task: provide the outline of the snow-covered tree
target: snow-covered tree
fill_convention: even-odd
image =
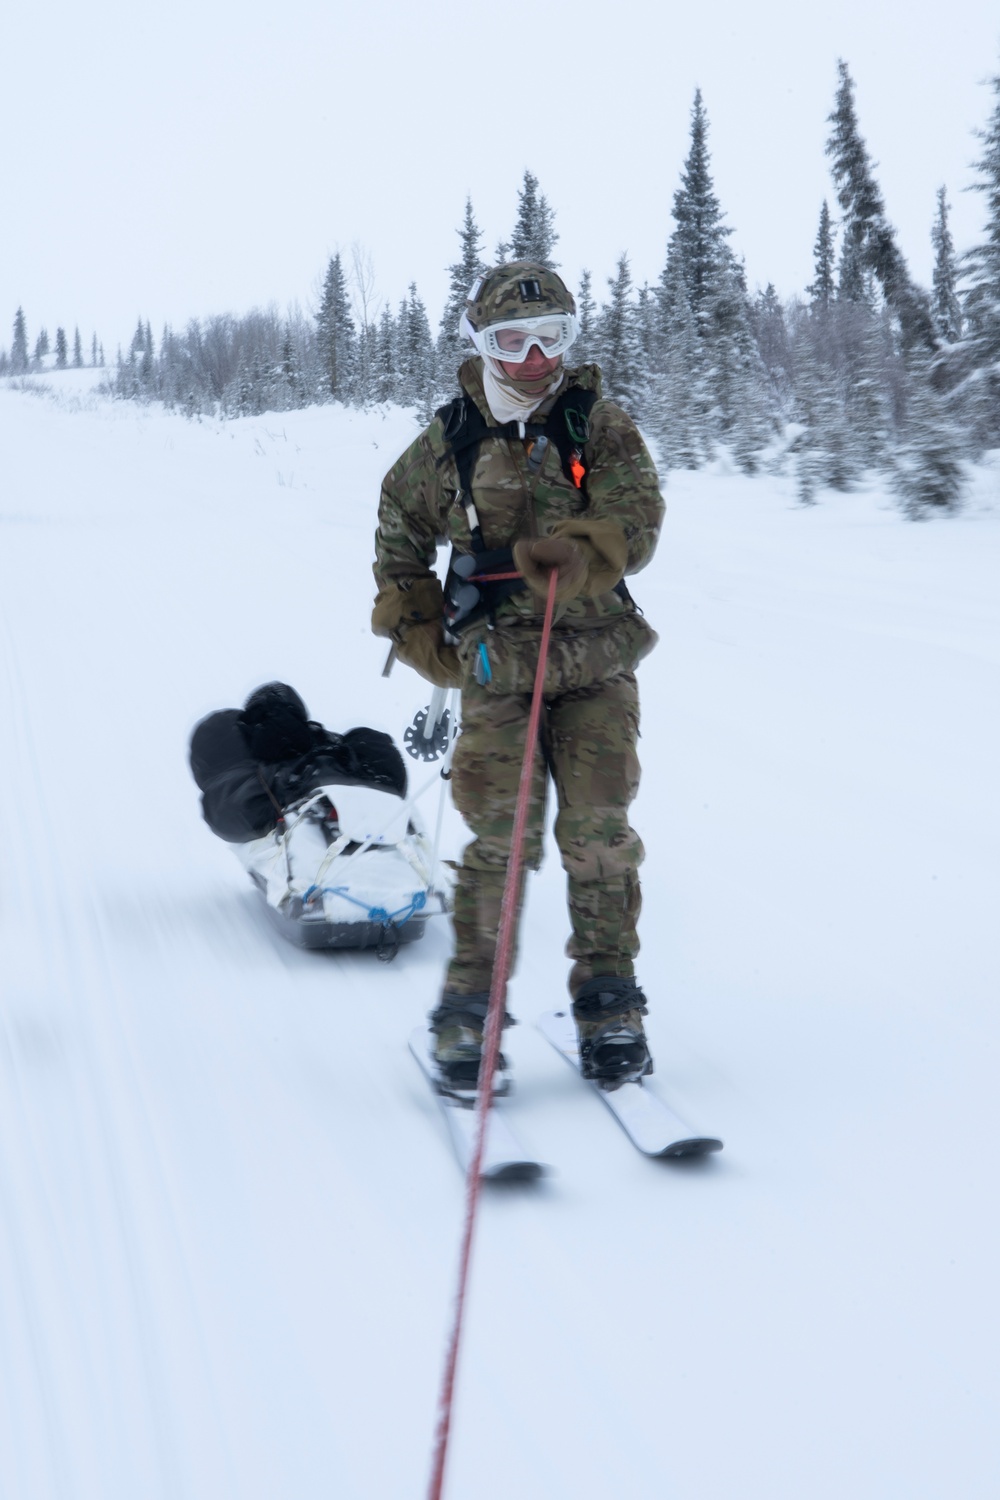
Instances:
[[[768,441],[770,423],[765,414],[770,397],[767,380],[755,342],[743,269],[727,243],[730,233],[712,181],[708,143],[708,119],[700,91],[696,91],[692,107],[690,146],[672,206],[676,226],[669,240],[666,263],[658,284],[660,344],[655,360],[658,374],[670,370],[670,385],[687,410],[687,434],[682,445],[688,452],[693,444],[707,457],[717,441],[732,443],[745,467],[752,467],[751,445]],[[690,318],[695,340],[693,356],[672,347],[678,316],[687,336],[687,322]],[[665,406],[674,407],[674,399],[660,392]],[[686,378],[688,395],[681,397],[680,385]]]
[[[906,513],[913,519],[924,519],[932,515],[953,512],[960,508],[965,479],[962,455],[964,438],[951,418],[944,397],[933,386],[930,360],[926,358],[913,366],[904,438],[893,454],[892,485]]]
[[[558,265],[551,256],[559,236],[554,229],[554,214],[545,197],[538,194],[538,180],[526,168],[522,186],[518,193],[518,212],[509,247],[509,255],[512,260],[532,260],[553,269]]]
[[[859,470],[869,469],[884,463],[893,429],[892,407],[888,375],[892,357],[892,321],[885,308],[875,312],[864,306],[855,305],[840,311],[838,317],[842,376],[843,406],[851,442],[852,457]]]
[[[73,358],[73,364],[75,368],[81,368],[83,365],[83,356],[81,336],[77,326],[74,331]]]
[[[818,488],[851,489],[861,468],[855,454],[845,403],[847,377],[843,364],[843,353],[837,335],[849,308],[854,312],[854,304],[836,304],[825,314],[812,308],[796,308],[791,327],[795,375],[793,416],[803,429],[796,440],[798,493],[802,503],[812,503]]]
[[[601,313],[597,330],[599,354],[605,394],[637,416],[645,394],[645,378],[636,307],[633,298],[633,286],[627,253],[623,253],[617,262],[616,275],[607,279],[611,298]]]
[[[576,299],[578,334],[570,357],[573,363],[578,365],[595,360],[597,356],[595,340],[596,331],[597,309],[592,292],[592,277],[589,269],[584,269],[581,274],[578,294]]]
[[[433,410],[433,399],[435,395],[435,370],[434,347],[425,307],[417,292],[416,283],[410,283],[408,298],[401,303],[396,330],[396,358],[400,379],[399,400],[406,405],[415,405],[421,417],[429,420]]]
[[[957,270],[953,239],[949,228],[946,190],[943,185],[937,192],[937,214],[932,230],[932,244],[935,254],[933,274],[933,289],[932,306],[935,325],[939,336],[946,343],[955,343],[961,337],[962,325],[961,309],[956,290]]]
[[[728,268],[711,304],[712,322],[707,342],[711,355],[710,383],[714,402],[714,435],[728,444],[745,473],[756,473],[758,451],[767,444],[774,428],[770,420],[766,373],[750,322],[748,300],[742,275],[734,264]]]
[[[328,397],[345,403],[351,398],[355,356],[356,334],[341,257],[339,252],[330,258],[326,272],[320,308],[316,318],[318,349],[325,391]]]
[[[647,424],[658,445],[661,460],[669,468],[696,468],[707,455],[706,418],[709,405],[702,376],[701,347],[678,257],[673,257],[657,290],[659,305],[659,350],[647,405]]]
[[[839,203],[845,215],[840,294],[847,301],[864,301],[864,273],[871,272],[880,285],[883,295],[898,317],[905,346],[932,352],[937,346],[927,297],[912,281],[889,220],[867,148],[860,131],[854,100],[855,86],[845,61],[838,61],[839,82],[833,111],[828,118],[832,128],[826,147]]]
[[[50,342],[47,330],[41,328],[36,340],[33,356],[33,364],[38,368],[44,359],[50,352]]]
[[[708,119],[699,88],[695,94],[691,115],[691,145],[681,176],[681,186],[674,194],[673,215],[676,225],[668,246],[667,266],[660,278],[663,286],[672,257],[677,261],[685,282],[689,306],[697,324],[707,324],[711,317],[710,306],[733,259],[726,240],[733,230],[725,224],[722,210],[714,190],[707,142]]]
[[[963,348],[969,373],[965,381],[965,393],[975,425],[978,446],[1000,445],[1000,78],[999,74],[990,81],[997,100],[988,124],[976,134],[982,144],[982,154],[974,164],[979,176],[973,187],[986,198],[987,216],[984,240],[964,257],[963,266],[965,285],[963,301],[966,326]]]
[[[285,388],[284,395],[288,406],[293,409],[307,404],[307,399],[298,354],[290,326],[286,329],[281,352],[281,379]]]
[[[647,283],[638,289],[635,311],[637,338],[640,355],[640,365],[644,384],[648,385],[649,376],[657,366],[660,344],[659,311],[658,302],[655,291]]]
[[[440,324],[437,345],[437,357],[442,379],[451,389],[458,366],[472,349],[467,340],[460,338],[458,328],[470,289],[476,280],[487,268],[481,249],[482,233],[475,220],[471,197],[466,199],[463,225],[456,231],[460,240],[461,250],[458,260],[448,267],[449,279],[449,291]]]
[[[816,240],[814,246],[814,281],[806,288],[812,307],[824,312],[828,310],[833,300],[836,287],[834,271],[835,259],[834,236],[828,202],[824,200],[821,210]]]
[[[375,385],[375,399],[381,403],[390,403],[397,399],[399,384],[398,363],[396,353],[395,326],[389,306],[385,304],[379,321],[376,354]]]
[[[66,334],[64,328],[58,327],[56,333],[55,347],[56,363],[56,367],[60,369],[66,368],[68,363],[68,350]]]
[[[790,386],[791,372],[791,353],[784,307],[772,282],[762,291],[751,306],[751,325],[758,349],[772,386],[780,404],[784,407]]]
[[[29,367],[28,344],[25,319],[22,307],[18,307],[14,320],[12,345],[10,357],[10,372],[15,375],[25,373]]]

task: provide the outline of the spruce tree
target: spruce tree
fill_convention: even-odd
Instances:
[[[832,173],[840,205],[845,214],[844,237],[841,252],[839,295],[843,301],[863,301],[867,243],[872,225],[884,216],[884,204],[875,180],[866,145],[861,135],[854,102],[854,85],[845,62],[838,60],[839,82],[834,109],[828,119],[833,128],[826,145],[826,154],[833,158]]]
[[[654,291],[647,283],[638,289],[635,310],[636,329],[643,379],[647,380],[649,375],[656,366],[659,347],[658,305]]]
[[[428,421],[433,414],[432,403],[435,391],[435,371],[434,348],[425,307],[417,292],[416,284],[411,282],[407,301],[402,305],[397,334],[397,352],[402,380],[401,400],[404,404],[417,406],[420,419]]]
[[[766,289],[758,294],[755,303],[751,305],[751,325],[755,341],[772,388],[783,412],[790,398],[791,380],[791,352],[784,307],[772,283],[768,283]]]
[[[34,349],[33,362],[36,366],[40,366],[45,357],[50,353],[50,344],[49,337],[46,330],[43,327],[39,332]]]
[[[832,128],[825,150],[832,160],[831,170],[845,221],[840,294],[847,301],[865,301],[863,274],[870,271],[878,281],[886,300],[898,316],[905,346],[931,351],[937,347],[927,296],[913,284],[893,230],[886,217],[885,207],[866,145],[860,131],[854,101],[855,86],[844,60],[838,61],[839,82],[833,111],[828,118]]]
[[[545,197],[538,195],[538,180],[526,168],[522,187],[518,192],[518,212],[509,247],[510,258],[515,261],[528,260],[540,263],[550,269],[556,268],[558,264],[552,257],[552,252],[559,237],[554,228],[554,214]]]
[[[340,254],[330,257],[325,278],[320,308],[316,318],[318,347],[324,391],[327,396],[346,404],[351,398],[355,355],[356,335]]]
[[[937,215],[932,230],[932,245],[935,251],[932,305],[936,331],[944,343],[956,343],[961,336],[962,326],[961,310],[956,291],[957,272],[953,240],[949,229],[946,190],[943,185],[937,192]]]
[[[749,475],[757,471],[759,450],[766,445],[772,433],[766,393],[768,383],[761,356],[751,327],[748,301],[741,269],[732,264],[712,304],[713,320],[710,345],[713,362],[712,391],[715,401],[715,424],[717,436],[729,445],[741,469]]]
[[[74,341],[73,364],[75,368],[82,368],[83,364],[82,342],[78,326],[74,331]]]
[[[706,392],[701,359],[701,344],[688,298],[686,282],[681,271],[679,257],[670,259],[657,292],[659,304],[659,353],[648,402],[647,421],[657,441],[662,461],[669,468],[696,468],[708,454],[706,418],[710,400]]]
[[[846,375],[838,366],[840,351],[836,333],[850,304],[836,304],[825,317],[812,309],[799,308],[792,327],[792,355],[795,369],[794,416],[802,429],[795,442],[799,498],[802,503],[813,503],[817,488],[826,486],[838,490],[849,490],[857,479],[858,467],[845,408]]]
[[[744,272],[727,243],[730,234],[712,181],[708,143],[708,119],[700,91],[696,90],[691,113],[691,143],[672,208],[676,226],[668,244],[667,260],[658,285],[660,345],[656,363],[660,370],[671,369],[670,382],[680,397],[679,383],[685,380],[681,365],[689,365],[685,450],[696,448],[706,457],[720,439],[732,444],[743,467],[753,468],[752,445],[767,442],[771,422],[765,411],[769,400],[768,386],[754,338]],[[672,347],[679,310],[682,325],[690,317],[696,342],[693,356]]]
[[[963,347],[970,372],[966,383],[978,447],[1000,445],[1000,78],[999,74],[990,81],[997,100],[987,126],[976,133],[983,146],[982,154],[974,165],[980,177],[973,188],[985,196],[987,208],[985,239],[964,257],[963,266],[965,280],[964,305],[966,329]]]
[[[378,401],[377,391],[378,383],[377,369],[378,353],[378,327],[373,318],[365,324],[358,341],[358,365],[355,381],[356,390],[355,399],[366,408]]]
[[[91,367],[97,367],[98,363],[98,343],[95,331],[92,336],[91,347],[91,354],[90,361]]]
[[[28,343],[25,319],[22,308],[18,307],[15,317],[13,328],[13,339],[10,357],[10,365],[11,373],[15,375],[26,373],[29,367]]]
[[[602,311],[598,331],[598,343],[605,394],[636,416],[641,415],[645,386],[636,306],[632,296],[632,282],[627,253],[623,253],[618,261],[615,276],[608,279],[611,300]]]
[[[911,363],[911,377],[904,434],[893,455],[892,486],[906,514],[913,520],[925,519],[934,514],[952,513],[960,509],[965,481],[961,455],[964,438],[950,417],[945,397],[933,386],[931,360],[926,357]]]
[[[395,345],[396,341],[396,332],[389,305],[385,304],[379,321],[376,354],[375,385],[375,397],[378,402],[385,404],[393,402],[398,399],[399,376]]]
[[[828,310],[833,300],[835,291],[834,260],[835,256],[833,228],[828,203],[824,200],[821,210],[816,240],[814,246],[814,281],[806,288],[812,308],[824,313]]]
[[[876,301],[874,279],[866,265],[864,241],[854,230],[847,230],[843,236],[840,252],[836,297],[840,304],[860,305],[871,311]]]
[[[57,328],[55,345],[56,363],[56,367],[60,369],[66,368],[68,363],[68,351],[66,334],[64,328]]]
[[[592,291],[592,280],[591,271],[584,269],[581,275],[578,295],[576,299],[578,331],[571,358],[574,364],[578,365],[595,360],[597,356],[595,341],[597,310]]]
[[[710,170],[710,159],[707,142],[708,120],[700,89],[696,89],[691,114],[691,145],[681,176],[681,186],[674,194],[673,215],[676,225],[668,247],[668,266],[672,255],[677,259],[686,285],[688,301],[696,323],[703,324],[709,317],[709,306],[732,259],[726,240],[733,231],[724,224],[722,210],[715,192]],[[666,276],[666,269],[661,280],[661,286]]]
[[[451,386],[458,366],[471,350],[468,340],[460,337],[458,330],[469,292],[477,278],[487,269],[481,250],[482,233],[475,220],[470,196],[466,201],[462,227],[456,231],[460,240],[461,252],[458,260],[449,267],[449,292],[440,324],[437,347],[437,357],[442,379]]]
[[[887,392],[887,350],[891,354],[893,342],[891,320],[885,307],[878,311],[856,305],[841,311],[837,332],[841,345],[843,406],[854,456],[860,469],[871,469],[885,460],[892,431],[893,419]]]
[[[139,328],[140,342],[138,350],[138,378],[144,394],[147,398],[154,393],[154,351],[153,338],[150,324],[148,320],[144,326],[140,323]]]

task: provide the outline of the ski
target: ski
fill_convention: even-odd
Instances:
[[[657,1157],[680,1157],[701,1155],[721,1150],[724,1142],[716,1138],[696,1134],[643,1080],[622,1084],[613,1089],[604,1088],[595,1082],[583,1080],[602,1099],[637,1149],[647,1155]],[[538,1023],[543,1035],[579,1075],[579,1054],[575,1028],[571,1014],[562,1010],[543,1013]]]
[[[420,1027],[411,1034],[409,1045],[413,1055],[436,1098],[444,1118],[455,1154],[463,1171],[467,1172],[475,1148],[476,1126],[475,1096],[460,1100],[441,1091],[431,1049],[433,1036],[426,1028]],[[532,1181],[543,1175],[547,1168],[527,1154],[507,1121],[501,1101],[494,1100],[487,1125],[485,1147],[481,1170],[481,1179],[491,1181]]]

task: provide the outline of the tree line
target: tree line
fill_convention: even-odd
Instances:
[[[751,294],[713,183],[708,142],[709,121],[700,90],[693,97],[689,148],[672,205],[673,228],[661,274],[653,285],[634,286],[627,253],[622,254],[599,304],[590,271],[583,272],[577,297],[580,332],[571,359],[601,364],[606,394],[626,407],[654,439],[665,467],[698,468],[725,450],[746,473],[794,465],[800,500],[811,504],[820,488],[849,489],[866,470],[884,469],[908,514],[919,516],[959,505],[967,462],[1000,445],[1000,76],[990,82],[996,100],[974,165],[988,208],[984,241],[959,258],[951,236],[946,188],[939,189],[931,236],[935,258],[931,288],[916,284],[897,241],[861,129],[850,70],[840,61],[827,145],[835,203],[821,205],[813,251],[813,280],[801,296],[782,301],[771,284]],[[385,403],[415,406],[423,419],[455,392],[457,366],[471,349],[460,345],[457,322],[475,276],[499,260],[529,258],[557,267],[555,215],[530,171],[525,171],[511,234],[487,260],[471,201],[467,199],[445,306],[435,335],[414,282],[396,308],[375,305],[370,259],[361,251],[330,257],[316,314],[267,310],[190,322],[182,334],[166,327],[156,345],[149,324],[139,321],[129,349],[119,355],[112,381],[114,393],[126,399],[157,399],[190,414],[246,415],[331,401],[362,407]],[[30,368],[23,317],[19,309],[8,373]]]
[[[49,362],[56,368],[102,367],[105,363],[103,345],[93,333],[88,356],[85,360],[82,340],[78,326],[74,330],[71,356],[66,330],[60,326],[56,330],[54,345],[45,327],[40,328],[31,349],[25,315],[22,307],[18,307],[14,318],[11,351],[0,349],[0,375],[15,376],[39,372],[46,367],[50,354],[55,357]]]

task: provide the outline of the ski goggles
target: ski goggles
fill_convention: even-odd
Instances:
[[[502,361],[518,364],[524,362],[533,346],[537,346],[547,358],[555,358],[569,348],[577,334],[576,317],[570,314],[557,313],[533,318],[524,318],[491,324],[480,330],[472,330],[473,340],[480,353]]]

